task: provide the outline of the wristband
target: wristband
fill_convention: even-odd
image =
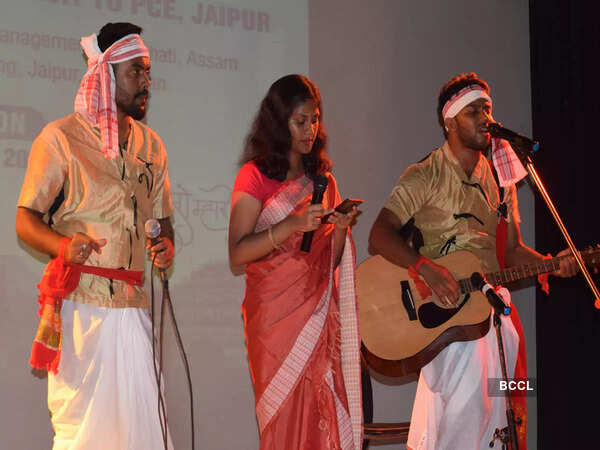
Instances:
[[[426,263],[430,260],[422,255],[419,255],[419,256],[414,266],[415,271],[418,272],[421,266]]]
[[[71,242],[71,238],[66,237],[62,237],[60,241],[58,255],[56,256],[60,259],[64,259],[66,249],[67,245]]]
[[[547,295],[549,295],[549,273],[543,273],[538,275],[537,280],[540,285],[540,289]],[[548,254],[542,258],[545,259],[543,260],[552,258],[552,254]]]

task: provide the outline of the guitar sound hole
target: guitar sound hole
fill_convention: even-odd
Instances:
[[[471,296],[468,292],[456,308],[448,309],[442,308],[438,306],[433,302],[426,303],[420,306],[418,312],[419,321],[422,324],[424,328],[435,328],[443,324],[452,318],[464,305]]]

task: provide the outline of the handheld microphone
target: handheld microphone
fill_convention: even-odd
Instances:
[[[314,183],[314,189],[311,204],[318,204],[322,203],[324,193],[327,187],[328,179],[323,175],[320,174],[315,176]],[[313,231],[304,232],[304,233],[301,245],[301,250],[309,253],[314,233],[314,229]]]
[[[490,304],[493,308],[497,314],[501,314],[506,316],[511,313],[511,308],[505,304],[501,297],[497,294],[495,290],[487,281],[482,274],[478,272],[474,272],[470,278],[470,280],[474,287],[475,287],[485,294]]]
[[[515,132],[503,127],[501,123],[489,123],[486,128],[490,134],[495,137],[507,140],[516,147],[520,149],[534,152],[539,150],[540,146],[539,142],[531,139],[521,134]]]
[[[144,227],[146,236],[150,241],[152,245],[156,244],[160,241],[159,236],[161,231],[161,227],[160,222],[156,219],[152,218],[145,221]],[[167,278],[165,269],[159,268],[160,277],[163,282]]]

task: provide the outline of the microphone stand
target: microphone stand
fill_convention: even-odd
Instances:
[[[492,440],[488,446],[493,448],[495,440],[499,440],[502,444],[502,450],[508,449],[508,443],[511,442],[511,450],[518,450],[518,443],[516,425],[521,423],[521,418],[515,417],[511,399],[510,389],[504,389],[504,394],[506,407],[507,427],[500,429],[496,428]],[[508,375],[504,350],[503,340],[501,330],[502,326],[500,316],[494,308],[493,321],[494,327],[496,331],[498,350],[502,373],[502,378],[508,387]]]
[[[560,230],[586,281],[594,296],[595,302],[594,304],[597,309],[600,309],[600,294],[586,267],[569,234],[541,180],[533,163],[531,151],[515,145],[513,148],[528,172],[531,179],[540,193]]]
[[[515,152],[528,172],[530,178],[537,188],[545,202],[575,259],[588,284],[595,298],[595,307],[600,310],[600,294],[591,277],[565,226],[548,193],[534,165],[532,158],[532,151],[515,144],[513,148]],[[494,440],[499,439],[503,445],[503,449],[507,448],[507,444],[510,440],[512,446],[512,450],[518,450],[517,436],[516,431],[516,424],[521,422],[521,418],[515,418],[510,395],[509,389],[505,389],[506,410],[508,426],[502,430],[496,429],[489,447],[492,447]],[[494,311],[494,326],[496,330],[502,373],[504,381],[508,381],[503,343],[501,333],[501,322],[498,314]]]
[[[533,163],[532,156],[532,151],[524,148],[518,145],[514,145],[513,148],[529,174],[529,177],[535,185],[545,202],[575,259],[588,284],[595,298],[595,307],[600,310],[600,294],[591,277],[565,226],[548,193]],[[512,450],[518,450],[517,436],[516,431],[516,424],[521,422],[521,418],[515,418],[510,395],[509,389],[505,389],[506,410],[508,426],[502,430],[496,429],[490,445],[491,448],[496,439],[501,440],[503,447],[501,448],[506,449],[509,441],[511,442]],[[507,382],[508,378],[502,338],[501,333],[501,322],[498,314],[494,311],[494,326],[496,330],[498,346],[503,378]]]

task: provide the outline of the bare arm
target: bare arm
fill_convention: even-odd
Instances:
[[[506,250],[506,265],[509,267],[523,264],[536,263],[545,257],[533,249],[525,245],[522,240],[519,224],[514,221],[508,224]]]
[[[58,255],[61,240],[64,236],[50,228],[43,220],[43,214],[37,211],[23,207],[18,207],[16,217],[16,232],[18,237],[31,247],[36,250],[46,254],[53,258]],[[101,253],[101,247],[107,243],[105,239],[95,240],[88,236],[82,233],[76,233],[72,238],[65,251],[65,261],[82,264],[87,260],[92,250]]]
[[[417,261],[419,254],[411,248],[408,244],[402,237],[399,232],[403,225],[396,215],[386,208],[382,208],[371,230],[369,238],[369,250],[374,254],[379,254],[392,263],[404,267],[414,266]]]
[[[256,234],[254,231],[262,206],[259,200],[244,192],[237,191],[232,194],[232,203],[229,227],[229,257],[231,270],[236,274],[240,273],[241,267],[270,253],[274,248],[267,229]],[[319,217],[325,213],[321,205],[309,205],[309,199],[306,199],[300,209],[286,217],[285,219],[271,227],[273,241],[278,245],[284,241],[293,233],[297,231],[310,231],[318,228],[320,221]]]
[[[37,211],[23,207],[18,207],[16,217],[16,232],[18,237],[31,247],[36,250],[55,258],[58,254],[60,241],[64,236],[51,229],[43,220],[43,214]]]
[[[537,263],[545,258],[544,256],[523,243],[518,222],[514,222],[508,223],[506,251],[506,264],[508,267],[526,264]],[[564,278],[573,276],[579,270],[573,257],[561,259],[559,270],[553,272],[553,275]],[[564,256],[570,254],[570,249],[565,249],[557,254],[557,256]]]
[[[369,248],[372,253],[379,254],[392,263],[404,267],[414,266],[420,255],[408,245],[399,232],[403,225],[398,217],[388,209],[382,208],[371,230],[369,241]],[[420,265],[419,272],[429,286],[439,298],[444,306],[453,306],[458,299],[458,284],[448,270],[428,260],[425,264]]]

